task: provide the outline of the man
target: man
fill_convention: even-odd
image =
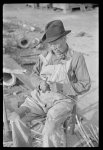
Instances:
[[[35,88],[35,90],[31,92],[32,98],[33,99],[27,98],[25,101],[17,111],[11,116],[11,120],[14,122],[21,122],[21,119],[20,120],[21,115],[25,112],[32,112],[35,116],[37,115],[42,116],[46,114],[47,114],[45,125],[42,132],[43,138],[43,146],[46,147],[54,146],[56,147],[65,146],[65,135],[63,130],[61,130],[61,127],[63,123],[71,112],[73,107],[73,102],[72,98],[76,100],[78,95],[80,95],[86,92],[90,89],[91,84],[85,61],[83,55],[80,53],[72,51],[69,47],[66,41],[66,35],[70,33],[71,31],[69,30],[65,31],[62,21],[58,20],[55,20],[48,23],[45,29],[45,33],[41,40],[42,43],[47,43],[48,45],[48,52],[40,55],[38,62],[34,67],[33,73],[32,73],[31,77],[31,81]],[[20,138],[20,136],[16,136],[16,137],[18,144],[16,145],[20,146],[22,145],[20,139],[24,139],[23,138],[22,134]],[[31,142],[29,141],[28,143],[24,142],[24,146],[31,146]],[[24,129],[25,128],[28,130],[26,126],[24,125]],[[17,135],[17,133],[15,130],[15,134]],[[25,136],[29,137],[28,135]]]

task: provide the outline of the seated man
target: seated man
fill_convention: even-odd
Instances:
[[[46,55],[41,54],[38,60],[38,62],[34,67],[33,73],[32,73],[31,77],[31,81],[35,88],[35,90],[31,92],[32,98],[26,98],[25,102],[24,102],[18,110],[11,116],[11,120],[15,123],[15,127],[17,122],[21,121],[20,117],[17,115],[20,115],[24,113],[25,112],[32,112],[34,116],[38,116],[36,115],[42,116],[46,114],[47,114],[45,125],[42,132],[43,138],[43,147],[48,147],[52,146],[56,147],[65,146],[65,136],[64,132],[60,128],[63,123],[66,119],[71,111],[72,111],[73,105],[73,100],[70,98],[76,99],[77,96],[86,92],[90,89],[91,84],[85,61],[83,55],[80,53],[72,51],[67,44],[66,39],[66,35],[70,33],[71,31],[69,30],[65,31],[62,21],[58,20],[55,20],[48,23],[45,29],[45,33],[41,41],[48,44],[48,49],[49,49]],[[18,134],[16,130],[15,132],[17,144],[18,147],[22,146],[21,138],[22,139],[24,139],[23,135],[21,135],[22,137],[18,136]],[[31,142],[26,143],[26,140],[23,144],[23,147],[32,146]],[[24,128],[28,129],[24,124]],[[28,134],[25,133],[26,136],[29,137]],[[22,127],[19,129],[23,129],[23,125]]]

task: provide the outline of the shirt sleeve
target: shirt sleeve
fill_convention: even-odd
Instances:
[[[42,67],[43,62],[39,59],[41,58],[38,58],[37,62],[34,67],[31,75],[30,76],[31,82],[34,87],[35,88],[37,88],[40,84],[41,79],[42,80],[40,76],[40,72]]]
[[[72,86],[76,92],[78,94],[82,94],[86,92],[90,89],[91,85],[91,82],[89,74],[87,68],[85,61],[84,56],[81,54],[78,58],[74,68],[72,70],[72,75],[69,75],[69,77],[71,81]]]
[[[40,58],[39,56],[37,62],[35,65],[32,72],[31,77],[30,75],[32,86],[33,84],[34,88],[38,88],[42,79],[41,80],[40,73],[42,68],[43,62]],[[45,58],[46,57],[48,53],[48,51],[43,51],[42,54]]]

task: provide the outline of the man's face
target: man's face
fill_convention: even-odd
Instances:
[[[57,55],[55,56],[59,57],[64,53],[66,46],[66,37],[63,37],[55,41],[49,43],[49,47],[52,51],[53,49],[53,52]]]

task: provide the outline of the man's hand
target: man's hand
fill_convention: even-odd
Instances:
[[[57,92],[55,93],[59,92],[59,93],[63,92],[63,85],[60,83],[51,83],[49,84],[50,90],[53,92]]]
[[[45,82],[47,81],[41,80],[40,84],[40,88],[43,92],[47,92],[45,91],[47,90],[49,85]]]
[[[49,86],[51,91],[53,92],[57,92],[57,87],[56,83],[50,83]]]

